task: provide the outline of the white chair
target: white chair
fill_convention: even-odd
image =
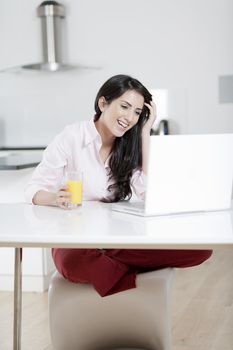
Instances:
[[[155,350],[171,350],[171,310],[170,306],[171,300],[171,288],[175,269],[167,268],[166,269],[138,274],[136,280],[137,288],[132,289],[105,297],[100,297],[91,284],[75,284],[67,281],[56,271],[52,278],[49,289],[49,316],[51,337],[54,350],[107,350],[119,348],[135,349],[135,348]]]

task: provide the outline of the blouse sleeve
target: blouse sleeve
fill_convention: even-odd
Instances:
[[[41,163],[36,167],[29,182],[25,188],[25,198],[27,202],[32,203],[32,200],[36,192],[43,190],[51,192],[56,192],[58,188],[62,183],[64,169],[67,164],[67,150],[68,146],[66,141],[67,137],[67,131],[66,129],[55,138],[48,146],[44,151]]]
[[[131,180],[131,185],[135,194],[136,194],[138,198],[144,201],[145,199],[146,187],[147,177],[142,170],[135,170],[133,173]]]

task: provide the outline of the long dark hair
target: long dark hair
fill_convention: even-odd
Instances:
[[[115,202],[126,199],[130,199],[132,195],[132,191],[130,185],[130,181],[134,170],[142,168],[142,145],[141,136],[142,128],[149,116],[149,112],[148,107],[144,106],[139,118],[138,123],[124,134],[122,137],[116,137],[111,150],[111,155],[109,164],[110,168],[109,179],[113,180],[113,184],[109,185],[108,189],[111,193],[108,198],[102,200],[106,202]],[[129,90],[134,90],[144,97],[144,102],[148,103],[152,100],[152,96],[149,92],[138,80],[127,75],[115,75],[109,79],[103,84],[98,93],[95,100],[95,112],[94,121],[97,121],[101,115],[101,111],[98,105],[99,98],[103,96],[108,104],[122,95]]]

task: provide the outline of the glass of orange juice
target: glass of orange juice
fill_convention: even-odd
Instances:
[[[68,205],[68,207],[73,209],[74,208],[80,207],[82,205],[82,201],[83,183],[82,172],[74,171],[70,171],[65,173],[65,182],[67,187],[67,191],[71,193],[70,198],[70,202]]]

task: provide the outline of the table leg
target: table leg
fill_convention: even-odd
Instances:
[[[14,282],[14,323],[13,344],[13,350],[20,350],[21,348],[21,329],[22,307],[22,257],[23,249],[21,248],[15,248],[15,261]]]

